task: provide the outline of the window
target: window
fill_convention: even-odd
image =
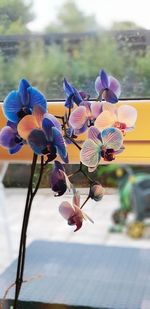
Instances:
[[[47,0],[43,2],[37,0],[31,1],[13,0],[9,8],[7,1],[3,1],[0,5],[0,19],[1,23],[0,32],[0,86],[1,100],[12,89],[16,88],[20,78],[25,77],[44,92],[47,98],[51,100],[64,98],[64,94],[62,85],[64,76],[78,89],[87,90],[91,97],[96,97],[96,93],[94,89],[94,82],[100,68],[104,68],[111,74],[115,76],[120,80],[122,87],[121,98],[146,98],[150,97],[150,68],[149,64],[150,48],[150,33],[148,21],[145,17],[148,2],[145,0],[135,4],[135,1],[127,1],[121,2],[117,0],[110,1],[110,0],[100,3],[96,0],[93,6],[93,1],[78,0],[58,1],[52,2]],[[135,12],[131,17],[131,11]]]

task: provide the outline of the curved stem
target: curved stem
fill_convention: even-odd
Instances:
[[[15,283],[16,287],[15,292],[14,309],[16,309],[18,299],[21,287],[23,280],[24,267],[25,263],[26,243],[27,226],[28,227],[30,213],[33,200],[34,197],[39,187],[43,172],[44,164],[43,155],[41,158],[41,165],[40,174],[35,188],[33,192],[33,178],[35,171],[37,160],[37,156],[38,155],[34,154],[32,163],[31,168],[31,172],[30,179],[28,187],[28,191],[26,201],[25,209],[24,214],[22,227],[21,234],[19,251],[17,269],[16,279]]]
[[[26,218],[26,226],[28,226],[29,218],[32,204],[34,197],[36,194],[40,184],[44,168],[44,159],[42,155],[41,159],[41,163],[39,177],[35,188],[33,192],[33,188],[32,187],[32,192],[28,208],[28,210]],[[20,279],[22,283],[23,281],[23,276],[25,260],[26,246],[26,235],[25,233],[23,247],[22,264],[20,275]]]

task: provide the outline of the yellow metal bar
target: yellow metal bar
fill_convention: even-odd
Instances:
[[[118,104],[128,104],[136,107],[138,113],[138,117],[135,128],[133,131],[127,133],[125,137],[125,143],[124,141],[125,148],[124,152],[116,157],[115,163],[122,163],[145,164],[150,164],[150,100],[139,100],[133,101],[128,100],[128,101],[119,102]],[[13,161],[11,160],[20,161],[30,161],[32,156],[32,152],[26,144],[17,154],[13,155],[9,155],[6,149],[0,147],[0,160],[6,160]],[[59,102],[49,103],[48,109],[51,114],[60,116],[64,115],[65,108],[63,103]],[[77,148],[73,145],[67,145],[68,149],[69,157],[71,163],[79,163],[79,152]],[[0,129],[6,124],[6,120],[2,112],[2,102],[0,105]],[[81,144],[86,137],[86,133],[82,135],[80,135],[78,139]]]

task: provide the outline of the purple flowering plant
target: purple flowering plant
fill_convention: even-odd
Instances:
[[[3,104],[3,112],[7,119],[6,126],[0,130],[0,145],[8,150],[11,155],[17,152],[27,143],[33,152],[33,158],[31,166],[31,171],[26,200],[21,234],[15,283],[10,287],[15,286],[15,293],[13,309],[17,309],[18,300],[22,284],[24,281],[23,277],[24,271],[26,247],[26,236],[32,203],[40,184],[45,167],[53,161],[53,168],[49,176],[52,190],[56,196],[61,196],[68,190],[72,190],[73,194],[73,200],[71,204],[66,201],[62,202],[59,207],[59,211],[63,218],[67,221],[70,226],[76,226],[74,231],[78,231],[82,226],[84,220],[88,220],[93,223],[93,221],[82,209],[90,198],[100,202],[104,194],[104,189],[101,184],[93,179],[89,173],[95,171],[98,165],[105,161],[113,161],[116,155],[124,151],[123,141],[125,133],[133,129],[137,118],[137,112],[135,108],[126,104],[119,105],[117,104],[121,91],[120,83],[112,76],[110,76],[102,69],[95,81],[95,89],[98,96],[96,100],[90,100],[89,96],[83,91],[79,91],[75,88],[65,79],[63,85],[66,96],[65,105],[65,114],[61,116],[53,115],[48,112],[47,101],[44,95],[37,89],[31,86],[27,80],[22,79],[19,84],[18,90],[11,91],[6,97]],[[65,163],[69,163],[69,157],[67,145],[71,143],[80,151],[80,163],[79,168],[74,174],[81,173],[89,180],[89,193],[86,199],[82,205],[80,203],[80,197],[78,192],[71,181],[73,175],[67,175],[65,171]],[[40,169],[36,185],[33,181],[37,163],[40,157]],[[80,147],[77,137],[85,132],[85,140]],[[86,173],[84,167],[88,168]]]

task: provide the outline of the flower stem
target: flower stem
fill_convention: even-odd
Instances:
[[[76,143],[78,142],[74,142],[76,141],[71,137],[69,135],[65,134],[65,137],[69,139],[79,150],[83,149]]]
[[[87,202],[90,198],[89,194],[88,196],[84,202],[81,206],[80,209],[84,208],[83,207]]]
[[[24,267],[25,263],[26,245],[26,241],[27,231],[29,220],[31,208],[34,196],[35,196],[39,187],[43,172],[44,165],[43,162],[43,155],[41,158],[41,165],[40,174],[35,188],[33,192],[33,179],[35,171],[37,160],[37,155],[35,154],[34,153],[31,168],[31,173],[29,182],[27,195],[25,207],[23,220],[21,234],[20,242],[18,259],[15,286],[16,286],[15,290],[14,309],[17,309],[17,304],[19,295],[23,280]]]

